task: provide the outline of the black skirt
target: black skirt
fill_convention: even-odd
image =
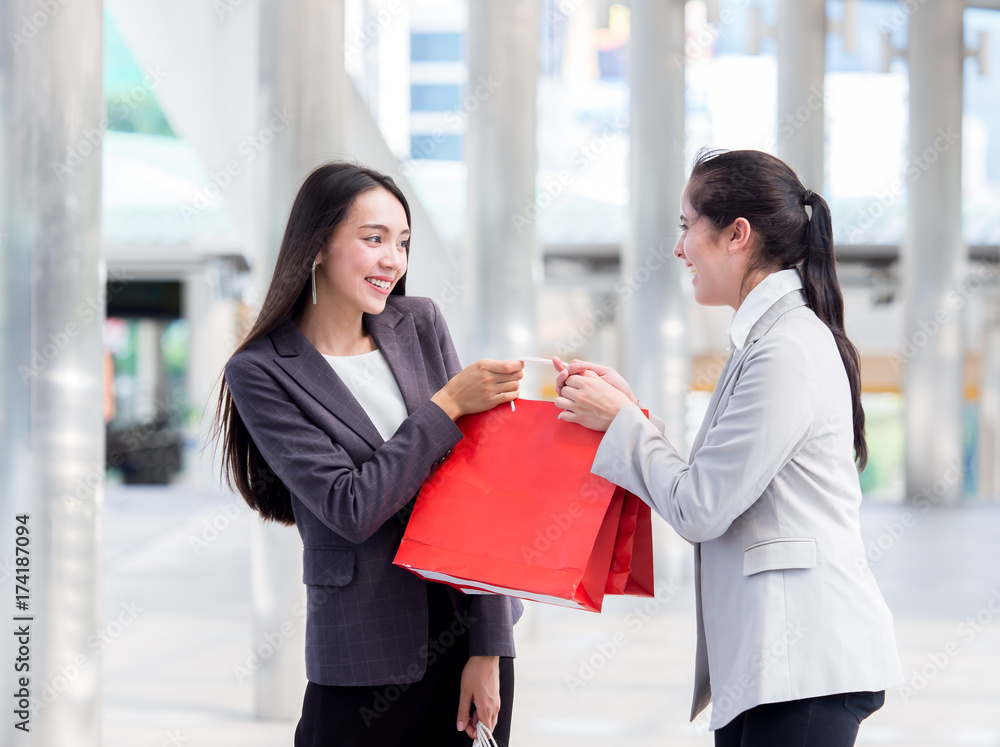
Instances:
[[[420,681],[411,684],[368,686],[326,686],[308,682],[305,694],[302,715],[295,733],[295,747],[348,747],[374,745],[381,747],[405,746],[450,747],[470,747],[472,739],[456,729],[461,674],[469,657],[468,642],[464,628],[457,636],[450,627],[454,620],[454,607],[445,585],[428,582],[429,630],[429,648],[441,654],[429,656],[427,671]],[[499,744],[505,747],[509,743],[514,683],[513,658],[500,657],[500,686],[501,708],[493,734]]]

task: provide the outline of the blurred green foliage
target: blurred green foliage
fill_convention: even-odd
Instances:
[[[860,476],[861,489],[867,498],[898,500],[903,491],[905,432],[903,418],[903,403],[899,394],[863,394],[863,404],[866,416],[866,436],[869,452],[868,466]]]
[[[104,85],[106,113],[109,130],[176,137],[156,98],[155,89],[163,71],[142,70],[136,62],[110,13],[106,10],[104,16]]]

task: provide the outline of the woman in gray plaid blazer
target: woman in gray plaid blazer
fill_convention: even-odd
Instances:
[[[683,195],[681,235],[673,252],[692,270],[694,297],[701,304],[735,308],[729,331],[732,353],[720,376],[689,459],[682,459],[663,433],[663,424],[643,416],[627,383],[611,369],[576,361],[559,374],[561,418],[605,432],[592,471],[640,496],[694,546],[698,641],[692,719],[712,702],[711,726],[717,747],[848,747],[855,743],[861,721],[884,703],[884,689],[903,683],[890,614],[867,563],[860,532],[859,507],[862,499],[858,474],[867,459],[857,351],[844,333],[844,304],[836,274],[830,211],[822,197],[806,189],[786,163],[760,151],[702,152]]]
[[[391,178],[356,165],[336,163],[319,167],[305,181],[293,205],[270,286],[255,324],[226,365],[216,415],[216,436],[222,435],[225,478],[263,518],[297,526],[304,543],[304,581],[308,591],[306,654],[308,683],[295,741],[297,747],[328,745],[468,745],[480,719],[505,743],[509,732],[513,685],[513,626],[523,610],[520,602],[503,596],[468,596],[392,565],[413,499],[423,481],[463,436],[453,420],[516,399],[523,362],[480,361],[462,370],[442,315],[431,300],[404,296],[410,229],[409,207]]]

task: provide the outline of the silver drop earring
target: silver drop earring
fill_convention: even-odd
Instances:
[[[316,277],[315,273],[316,267],[316,261],[312,262],[311,277],[312,301],[313,305],[317,304],[316,281]]]

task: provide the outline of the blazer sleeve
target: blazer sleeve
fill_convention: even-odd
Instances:
[[[810,353],[788,337],[777,342],[764,338],[756,343],[717,422],[707,431],[704,442],[688,463],[635,405],[620,410],[602,440],[591,471],[641,497],[684,538],[697,543],[718,537],[759,498],[775,476],[807,441],[815,416],[815,374],[810,372]]]
[[[392,437],[378,448],[370,459],[359,466],[328,434],[310,421],[274,376],[255,361],[235,356],[225,366],[226,381],[241,419],[270,467],[292,493],[309,507],[321,521],[351,542],[363,543],[385,522],[410,501],[434,466],[462,437],[462,433],[450,418],[433,402],[427,401],[407,418]]]
[[[465,595],[469,617],[469,656],[500,656],[515,657],[513,633],[513,626],[523,611],[523,606],[519,600],[501,595]],[[462,368],[446,323],[436,304],[432,302],[434,323],[440,347],[449,377],[456,375]]]

